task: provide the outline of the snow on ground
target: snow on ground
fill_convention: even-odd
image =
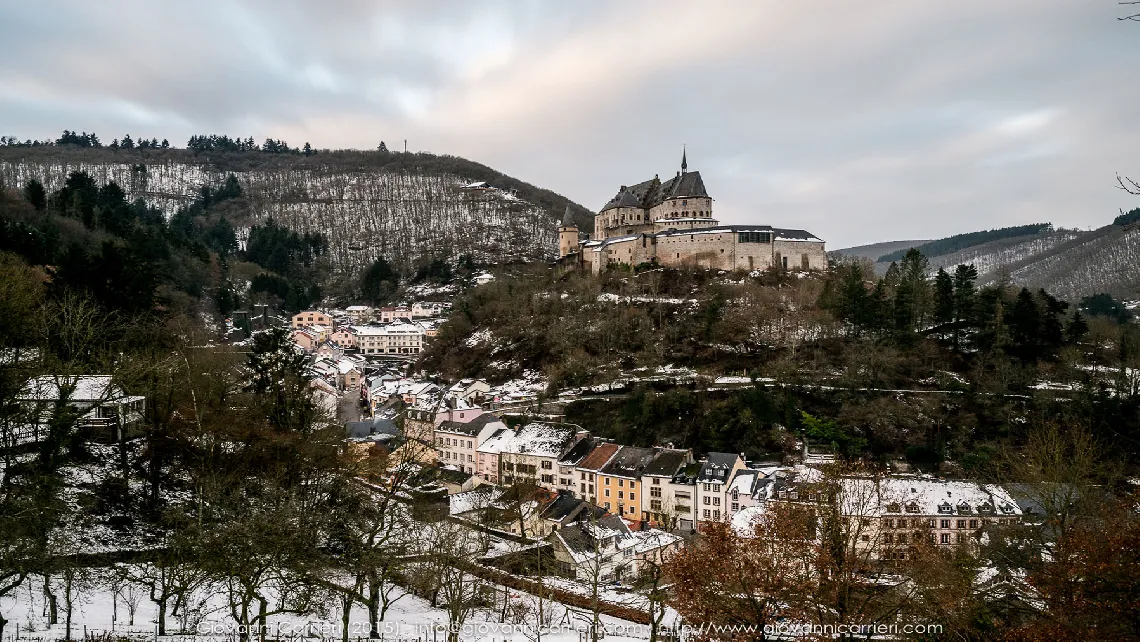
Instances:
[[[102,585],[82,592],[75,600],[73,608],[72,639],[94,639],[106,633],[138,640],[155,640],[156,607],[141,589],[137,591],[134,625],[130,626],[127,606],[122,596],[116,597],[109,587]],[[501,618],[504,588],[495,586],[495,604],[470,616],[460,637],[465,642],[511,642],[533,639],[533,629],[528,637],[524,628],[535,624],[537,597],[511,589],[505,618]],[[17,627],[20,640],[59,640],[65,637],[64,603],[58,581],[54,583],[59,607],[59,624],[47,626],[42,583],[37,579],[26,582],[15,594],[0,599],[0,611],[9,621],[4,636],[5,642],[16,639]],[[234,625],[223,591],[195,595],[185,617],[167,616],[167,642],[190,639],[200,642],[208,639],[234,641]],[[386,639],[444,640],[445,632],[434,628],[448,625],[446,612],[413,595],[398,593],[380,628]],[[341,632],[341,613],[339,605],[331,604],[320,614],[270,616],[267,621],[268,637],[282,639],[320,637],[339,640]],[[548,601],[543,606],[550,632],[541,637],[552,642],[578,642],[591,617],[588,611]],[[600,618],[607,631],[605,640],[623,642],[648,639],[648,627],[604,615]],[[350,614],[349,637],[354,639],[368,636],[367,610],[357,604]],[[631,597],[607,589],[605,597]],[[665,617],[672,622],[673,612]],[[613,601],[629,604],[627,599]]]

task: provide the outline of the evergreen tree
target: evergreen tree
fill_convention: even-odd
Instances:
[[[1036,360],[1041,342],[1041,326],[1042,316],[1037,303],[1032,293],[1027,288],[1022,288],[1017,297],[1009,316],[1010,337],[1012,342],[1015,355],[1027,362]]]
[[[1066,332],[1066,336],[1069,343],[1075,344],[1082,340],[1087,333],[1089,328],[1079,310],[1074,313],[1074,314],[1068,325]]]
[[[47,202],[46,199],[46,191],[42,184],[37,179],[29,179],[25,185],[24,190],[24,198],[33,206],[36,211],[45,211]]]
[[[384,141],[381,141],[378,147],[378,151],[383,154],[387,154],[390,152],[389,151]]]
[[[160,147],[163,149],[168,149],[169,147],[169,143],[168,141],[165,137],[161,142]]]
[[[934,307],[934,314],[935,322],[941,325],[953,323],[955,316],[955,304],[953,279],[944,269],[940,267],[935,278],[934,291],[935,302]]]
[[[309,142],[305,142],[303,148],[303,154],[306,156],[312,156],[313,152],[312,148]]]
[[[128,133],[122,138],[120,143],[120,147],[124,149],[134,149],[135,145],[133,140]]]

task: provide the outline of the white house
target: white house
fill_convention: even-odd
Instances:
[[[477,447],[498,431],[508,427],[494,415],[483,413],[468,421],[443,421],[436,426],[434,432],[434,442],[439,455],[440,464],[454,466],[463,472],[475,474]]]

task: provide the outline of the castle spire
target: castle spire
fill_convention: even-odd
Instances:
[[[565,228],[566,227],[576,227],[576,225],[573,221],[573,218],[570,205],[567,203],[561,226]]]
[[[687,170],[687,153],[686,155],[687,150],[685,145],[683,145],[683,151],[681,165],[681,172],[686,174]]]

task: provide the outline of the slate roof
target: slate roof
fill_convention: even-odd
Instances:
[[[603,474],[628,478],[640,478],[644,470],[652,461],[656,453],[653,448],[623,446],[613,458],[599,471]]]
[[[701,463],[701,467],[696,481],[699,483],[726,483],[731,470],[737,461],[739,455],[727,453],[717,453],[709,453]]]
[[[603,207],[601,211],[619,207],[635,207],[645,209],[651,208],[671,198],[695,197],[709,197],[699,171],[682,173],[663,182],[657,177],[632,186],[623,186],[615,196]]]
[[[673,477],[685,464],[689,451],[685,450],[663,448],[659,450],[654,458],[645,468],[643,473],[645,475]]]
[[[785,241],[797,241],[822,242],[822,240],[809,232],[800,229],[778,228],[767,225],[719,225],[694,229],[678,230],[658,232],[654,236],[660,237],[731,232],[737,233],[742,232],[765,231],[772,232],[776,240]]]
[[[559,459],[559,464],[569,466],[576,466],[588,455],[593,451],[598,444],[603,443],[592,437],[587,436],[580,439]]]
[[[603,443],[597,445],[578,465],[579,468],[590,470],[599,470],[607,464],[613,456],[617,453],[621,446],[611,443]]]
[[[441,422],[436,429],[438,431],[456,434],[463,434],[469,436],[477,436],[480,431],[490,423],[499,422],[499,418],[489,413],[482,413],[469,422],[445,421]]]

